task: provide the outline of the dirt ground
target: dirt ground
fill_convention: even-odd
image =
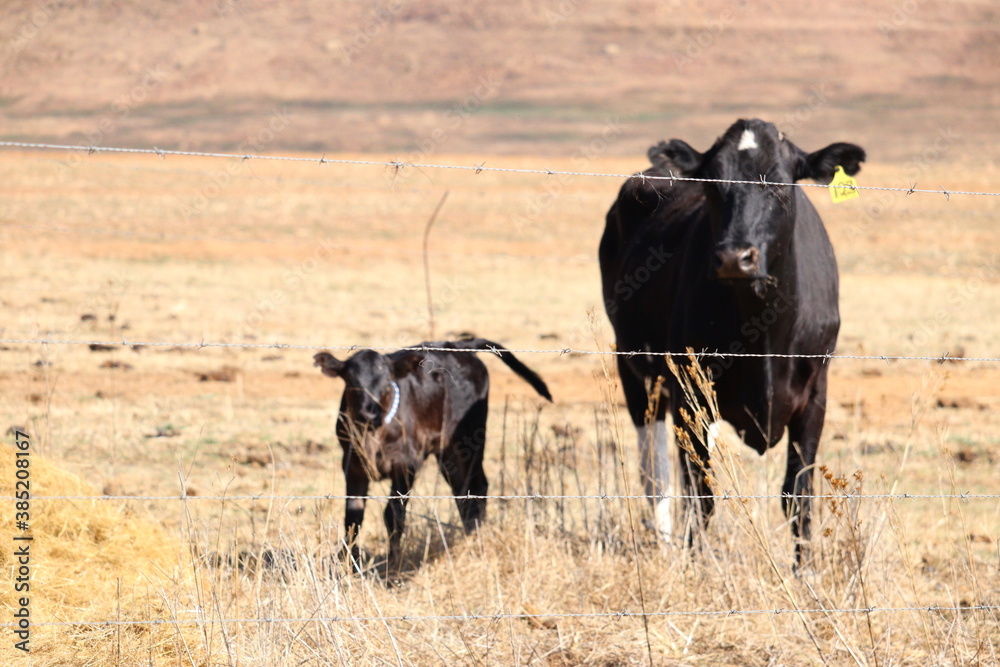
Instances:
[[[48,454],[71,462],[96,483],[123,491],[177,492],[176,469],[152,476],[144,459],[187,461],[190,485],[208,494],[217,484],[191,464],[201,456],[221,456],[268,441],[333,443],[329,422],[341,387],[311,367],[311,354],[324,347],[373,346],[394,348],[430,338],[420,243],[424,226],[443,193],[449,196],[431,234],[429,256],[437,338],[469,331],[524,350],[608,350],[610,332],[600,302],[596,249],[606,209],[620,183],[615,179],[437,171],[394,174],[388,168],[266,163],[238,164],[226,188],[214,187],[210,178],[228,163],[177,159],[92,157],[66,168],[57,154],[4,154],[6,278],[4,337],[179,344],[94,351],[85,346],[7,344],[5,377],[18,391],[7,393],[11,424],[43,419],[47,424],[42,445]],[[810,193],[827,221],[842,270],[842,327],[838,355],[996,357],[990,313],[999,305],[1000,253],[993,227],[994,198],[894,195],[869,203],[878,193],[835,206],[820,189]],[[989,461],[999,390],[996,362],[839,360],[832,366],[830,440],[843,439],[853,428],[899,438],[909,427],[914,396],[931,401],[951,448],[975,450]],[[550,383],[557,401],[543,412],[551,423],[573,422],[601,405],[601,357],[553,353],[522,354]],[[494,368],[494,413],[506,397],[529,401],[531,391],[500,365]],[[946,170],[934,177],[956,189],[989,190],[989,175]],[[906,180],[893,168],[873,164],[862,172],[861,183],[890,184]],[[179,347],[202,341],[292,345],[292,349]],[[610,159],[595,164],[595,172],[626,173],[643,165],[636,160]],[[533,169],[539,162],[523,157],[506,163]],[[209,200],[197,210],[207,179]],[[469,162],[468,156],[449,156],[455,165]]]

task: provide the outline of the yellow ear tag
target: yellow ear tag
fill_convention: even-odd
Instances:
[[[833,203],[839,203],[859,196],[859,192],[856,188],[857,183],[855,179],[845,173],[843,167],[838,165],[835,169],[835,173],[829,184],[829,189],[831,197]]]

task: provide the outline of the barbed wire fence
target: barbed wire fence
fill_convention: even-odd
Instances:
[[[807,498],[817,500],[902,500],[947,499],[958,500],[966,503],[973,500],[1000,500],[1000,494],[985,494],[968,492],[945,494],[888,493],[878,494],[845,492],[834,494],[751,494],[727,493],[712,495],[668,494],[651,495],[643,494],[543,494],[539,493],[488,495],[433,495],[409,496],[409,500],[473,500],[480,499],[502,501],[591,500],[648,500],[679,499],[688,500],[713,499],[717,501],[740,500],[771,500],[793,498]],[[350,500],[364,500],[387,501],[404,497],[389,495],[349,495],[327,494],[295,495],[268,494],[226,495],[110,495],[99,495],[32,496],[32,500],[78,500],[83,501],[106,500],[132,500],[155,501],[163,500],[200,501],[281,500],[285,501]],[[14,500],[13,496],[0,496],[0,500]]]
[[[178,625],[285,623],[333,623],[347,621],[405,622],[569,618],[596,618],[612,620],[681,617],[717,617],[800,614],[948,613],[1000,612],[998,604],[962,604],[948,606],[934,605],[872,607],[691,610],[644,611],[626,609],[596,612],[495,613],[435,615],[324,616],[285,618],[265,616],[254,618],[207,618],[205,610],[181,610],[199,617],[138,620],[80,620],[31,623],[35,627],[105,627]],[[473,165],[411,163],[399,161],[355,160],[314,157],[207,152],[3,141],[1,148],[83,152],[87,154],[148,154],[164,159],[171,156],[237,160],[259,160],[336,165],[373,166],[394,169],[435,169],[544,176],[607,178],[621,179],[636,178],[669,183],[700,182],[811,188],[828,188],[824,184],[768,182],[762,175],[758,180],[729,180],[688,177],[669,173],[665,176],[500,167],[487,166],[485,162]],[[1000,357],[954,357],[942,355],[758,354],[704,350],[685,353],[581,349],[569,347],[544,349],[508,349],[518,354],[635,356],[715,358],[801,358],[831,360],[966,362],[1000,364]],[[222,348],[356,351],[362,348],[390,352],[399,348],[353,345],[323,345],[279,342],[257,343],[125,340],[73,340],[47,336],[2,338],[0,345],[106,346],[128,348]],[[227,501],[347,501],[361,498],[385,503],[399,496],[381,495],[356,496],[329,494],[297,495],[263,494],[189,496],[183,493],[176,495],[69,495],[31,496],[35,501],[178,501],[182,502]],[[712,498],[717,501],[778,500],[789,498],[788,494],[645,495],[641,494],[544,494],[536,493],[481,496],[430,495],[418,497],[422,500],[486,499],[504,502],[559,500],[594,501],[639,501],[667,499],[694,500]],[[69,234],[118,236],[146,241],[194,240],[230,243],[271,243],[264,239],[161,234],[97,228],[76,228],[21,224],[6,221],[6,227]],[[882,500],[889,501],[952,500],[964,503],[1000,500],[1000,494],[960,492],[939,494],[846,492],[803,496],[816,500]],[[848,186],[851,190],[891,192],[907,195],[940,195],[950,202],[952,196],[1000,197],[1000,192],[940,188],[917,188],[915,182],[905,186]],[[433,346],[412,346],[405,349],[451,353],[475,353],[475,351]],[[594,260],[580,257],[561,257],[562,261],[589,262]],[[0,623],[1,628],[17,627],[17,623]],[[12,496],[0,500],[9,501],[16,499]]]
[[[852,355],[848,354],[742,353],[706,350],[686,352],[601,350],[568,348],[535,349],[531,348],[490,348],[485,350],[499,356],[501,352],[525,354],[612,356],[636,357],[641,356],[655,357],[702,358],[772,358],[838,360],[899,361],[969,362],[1000,363],[1000,357],[976,357],[940,355]],[[268,343],[240,343],[209,341],[204,340],[199,342],[128,340],[123,337],[118,340],[69,340],[53,338],[0,338],[0,344],[21,344],[124,347],[131,348],[189,348],[193,349],[216,348],[256,349],[329,350],[351,352],[363,349],[386,352],[402,349],[420,352],[437,352],[461,354],[474,354],[476,350],[460,349],[427,345],[417,345],[400,348],[375,345],[327,345],[272,342]]]
[[[290,623],[330,623],[354,621],[378,622],[467,621],[484,620],[488,621],[563,618],[578,618],[605,619],[619,621],[624,619],[684,617],[729,617],[792,614],[864,614],[918,612],[934,613],[955,612],[991,612],[1000,610],[998,605],[981,604],[977,605],[937,605],[894,607],[830,608],[819,607],[798,609],[794,608],[754,609],[636,611],[625,608],[618,611],[594,612],[513,613],[503,612],[472,614],[425,615],[339,616],[318,616],[294,618],[265,617],[229,618],[224,619],[208,618],[84,621],[57,621],[33,623],[33,627],[77,627],[81,626],[102,627],[176,625]],[[16,627],[15,623],[0,623],[0,627]],[[204,614],[206,610],[189,610],[193,614]]]
[[[0,147],[29,149],[85,152],[89,155],[101,153],[118,154],[144,154],[155,155],[163,159],[170,156],[272,161],[366,166],[377,166],[402,170],[407,168],[469,171],[479,174],[484,172],[552,176],[587,177],[626,179],[634,177],[649,181],[717,183],[768,186],[784,186],[806,188],[830,188],[825,184],[794,182],[789,183],[769,181],[762,175],[756,180],[715,179],[669,174],[665,176],[654,176],[637,173],[589,172],[545,169],[532,169],[486,166],[485,162],[473,165],[438,164],[434,163],[412,163],[401,161],[360,160],[328,158],[324,155],[318,158],[312,157],[191,151],[167,150],[156,148],[136,148],[0,141]],[[872,186],[850,185],[846,186],[849,190],[895,192],[906,194],[935,194],[944,196],[949,200],[954,195],[1000,197],[1000,192],[976,191],[943,188],[933,189],[917,188],[913,182],[908,186]]]

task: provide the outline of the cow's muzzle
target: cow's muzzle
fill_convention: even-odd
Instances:
[[[755,279],[761,277],[760,254],[758,249],[753,246],[739,248],[727,248],[717,249],[713,261],[713,268],[718,279]]]

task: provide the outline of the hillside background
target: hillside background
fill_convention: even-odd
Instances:
[[[871,161],[909,161],[943,133],[951,137],[948,158],[992,165],[1000,155],[996,126],[1000,99],[1000,6],[991,0],[884,2],[630,0],[624,3],[565,0],[505,3],[389,0],[383,3],[260,0],[158,3],[125,0],[80,2],[10,2],[0,12],[0,139],[190,149],[374,153],[389,158],[429,158],[439,153],[571,155],[613,126],[610,154],[642,156],[652,140],[679,135],[703,149],[738,116],[771,119],[807,148],[834,140],[853,140],[868,148]]]

